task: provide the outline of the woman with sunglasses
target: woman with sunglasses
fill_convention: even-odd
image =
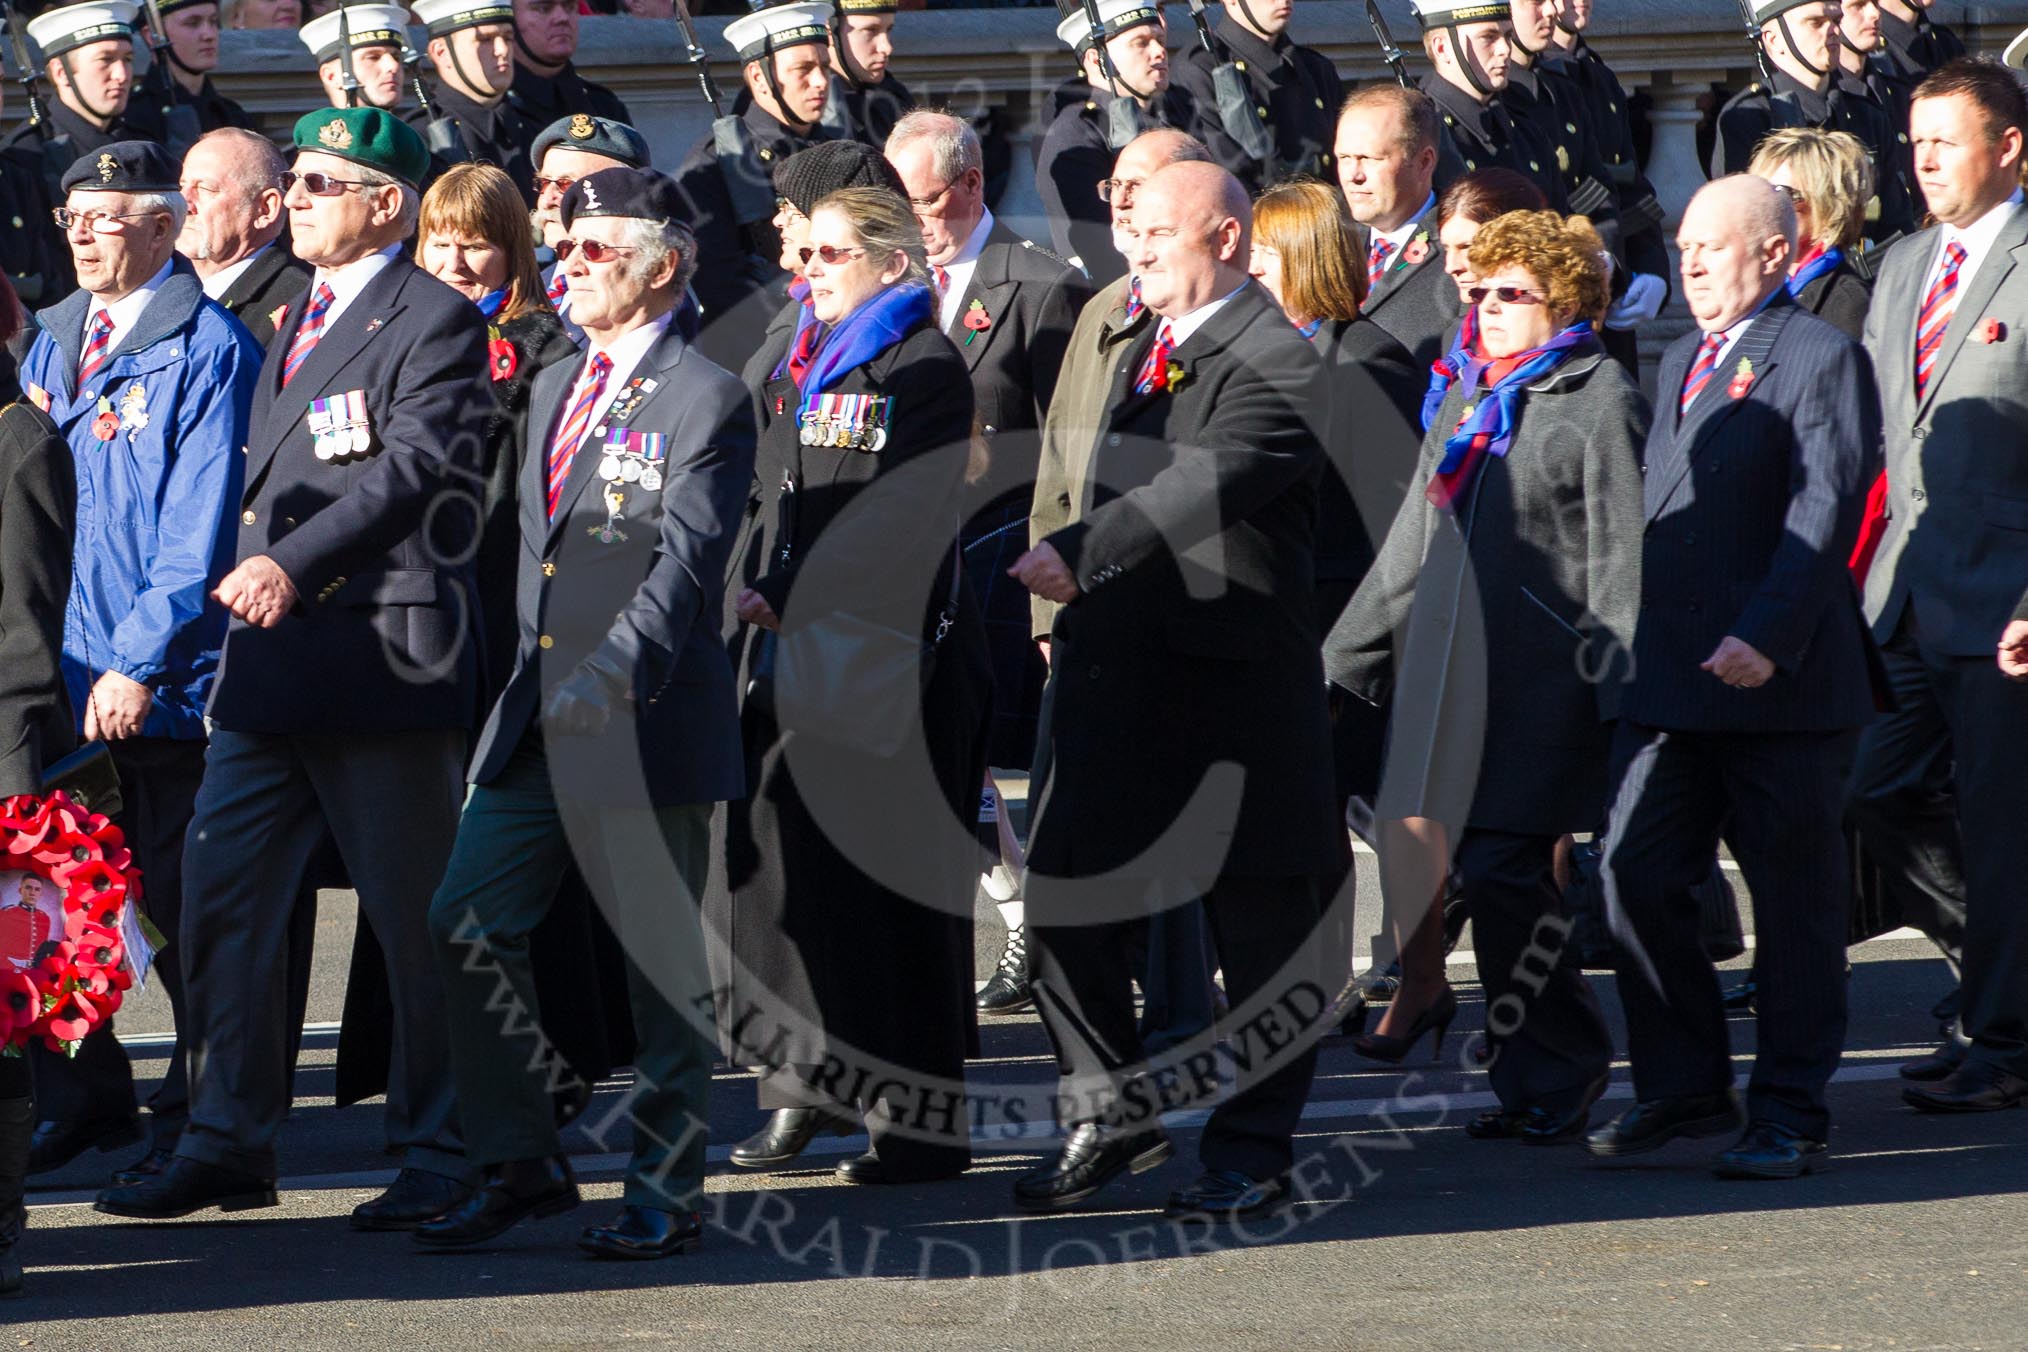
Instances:
[[[976,1053],[971,902],[978,853],[970,828],[983,771],[991,680],[982,622],[956,568],[956,538],[973,428],[973,391],[962,356],[940,330],[920,229],[905,198],[885,188],[851,187],[816,202],[799,258],[822,335],[792,388],[771,385],[765,455],[786,465],[778,540],[765,572],[736,596],[736,612],[776,654],[749,662],[759,674],[742,709],[749,797],[728,813],[732,986],[727,1055],[760,1071],[760,1106],[774,1111],[764,1129],[731,1152],[734,1164],[762,1169],[790,1162],[819,1133],[870,1132],[872,1150],[839,1166],[840,1178],[859,1183],[920,1182],[957,1175],[970,1165],[969,1127],[962,1108],[964,1059]],[[785,731],[792,661],[828,670],[857,635],[884,634],[922,659],[883,682],[849,682],[854,699],[815,718],[807,707]],[[891,699],[909,726],[898,752],[868,746],[857,729]]]
[[[71,590],[76,481],[70,448],[49,418],[28,402],[11,402],[0,409],[0,746],[0,798],[40,792],[45,769],[73,749],[75,724],[60,669],[66,603]],[[25,1226],[24,1188],[35,1121],[29,1059],[24,1056],[0,1056],[0,1298],[21,1294],[22,1271],[13,1254]],[[11,340],[21,329],[22,315],[11,287],[0,277],[0,346]]]
[[[1459,875],[1487,1003],[1490,1079],[1501,1106],[1471,1124],[1471,1135],[1548,1144],[1576,1137],[1605,1086],[1612,1045],[1595,998],[1575,963],[1561,963],[1553,856],[1559,836],[1596,827],[1605,809],[1608,728],[1617,711],[1636,610],[1643,515],[1640,451],[1650,419],[1647,404],[1623,368],[1606,356],[1595,328],[1608,302],[1604,249],[1588,222],[1547,212],[1511,212],[1484,225],[1469,250],[1480,353],[1455,349],[1432,371],[1419,475],[1366,578],[1324,645],[1331,682],[1376,704],[1395,690],[1389,757],[1375,816],[1432,822]],[[1447,988],[1401,1032],[1406,1045],[1432,1031],[1438,1051],[1458,1004]]]
[[[1850,133],[1811,127],[1774,130],[1758,143],[1748,172],[1767,180],[1787,195],[1798,217],[1798,239],[1787,288],[1799,305],[1840,328],[1856,340],[1861,339],[1870,302],[1870,279],[1853,266],[1862,249],[1867,205],[1874,195],[1874,170],[1868,150]]]

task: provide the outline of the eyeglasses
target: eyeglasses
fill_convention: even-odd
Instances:
[[[567,191],[577,179],[573,177],[547,177],[537,174],[533,180],[539,197],[553,188],[560,193]]]
[[[927,197],[911,197],[907,199],[912,209],[919,213],[925,213],[931,210],[953,190],[956,180],[947,183],[933,194]]]
[[[66,206],[51,210],[52,219],[61,229],[68,231],[80,225],[90,232],[96,234],[114,233],[119,228],[112,223],[123,220],[143,218],[164,213],[153,211],[114,213],[98,211],[74,211]]]
[[[866,249],[862,247],[839,247],[825,245],[813,247],[802,247],[797,251],[802,262],[807,265],[812,261],[813,257],[827,266],[835,266],[866,253]]]
[[[1129,204],[1135,190],[1140,184],[1141,180],[1106,179],[1100,181],[1097,185],[1098,194],[1102,202],[1123,205]]]
[[[345,180],[317,171],[305,172],[285,171],[280,177],[281,190],[287,195],[299,182],[311,196],[334,197],[342,195],[350,188],[375,186],[360,180]]]
[[[1468,302],[1476,307],[1490,296],[1496,298],[1504,305],[1542,305],[1546,299],[1541,295],[1519,287],[1502,286],[1497,288],[1475,287],[1466,290],[1465,295]]]
[[[1774,185],[1777,190],[1786,196],[1792,205],[1800,207],[1806,204],[1806,197],[1802,190],[1790,185]]]
[[[559,262],[567,261],[576,252],[581,251],[586,262],[596,264],[610,261],[620,254],[636,251],[632,246],[613,246],[594,239],[579,239],[563,238],[553,247]]]

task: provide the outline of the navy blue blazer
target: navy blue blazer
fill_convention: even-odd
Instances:
[[[1658,364],[1656,413],[1645,450],[1645,524],[1634,674],[1621,714],[1647,726],[1695,731],[1819,731],[1860,726],[1875,714],[1869,640],[1848,565],[1881,432],[1872,368],[1862,347],[1779,292],[1737,341],[1686,415],[1679,415],[1680,394],[1702,332],[1694,330],[1670,345]],[[1742,639],[1776,664],[1776,676],[1757,689],[1732,688],[1699,667],[1728,635]]]
[[[286,389],[279,376],[305,307],[292,305],[267,353],[252,403],[236,558],[267,555],[285,571],[298,591],[298,606],[273,630],[232,622],[208,713],[221,728],[250,733],[378,732],[471,727],[476,718],[480,634],[472,565],[482,495],[486,432],[494,413],[483,316],[469,300],[423,272],[404,253],[381,270],[329,326]],[[362,452],[320,459],[310,424],[312,402],[357,393],[363,397],[369,431]]]
[[[727,566],[753,474],[756,432],[751,397],[741,380],[706,359],[671,325],[644,355],[626,384],[615,389],[569,469],[553,521],[546,510],[546,485],[552,439],[584,361],[557,361],[534,381],[518,488],[521,545],[515,594],[519,637],[514,670],[480,737],[471,778],[482,785],[498,777],[538,716],[546,695],[588,656],[631,679],[620,713],[601,738],[570,738],[572,756],[549,744],[552,774],[567,774],[569,793],[592,801],[667,805],[733,800],[745,792],[732,664],[719,635]],[[610,481],[601,476],[604,446],[634,437],[637,477]],[[639,757],[615,749],[622,727],[632,728]],[[642,438],[660,436],[663,442],[650,450]]]

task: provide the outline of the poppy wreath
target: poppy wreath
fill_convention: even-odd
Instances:
[[[43,942],[24,971],[0,961],[0,1055],[17,1056],[37,1039],[50,1050],[74,1056],[81,1040],[118,1009],[133,980],[121,936],[121,921],[127,901],[140,899],[140,877],[120,829],[102,814],[90,813],[60,790],[45,797],[22,795],[0,800],[0,871],[27,873],[44,879],[63,894],[64,932]]]

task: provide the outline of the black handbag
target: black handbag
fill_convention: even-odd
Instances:
[[[103,741],[91,741],[47,767],[42,777],[40,792],[45,797],[59,790],[65,792],[70,799],[88,811],[111,817],[122,812],[123,802],[117,770],[109,744]]]
[[[1565,890],[1565,906],[1573,925],[1564,952],[1587,970],[1611,970],[1617,968],[1618,946],[1608,926],[1601,875],[1603,844],[1597,839],[1576,844],[1573,850],[1571,883]],[[1714,962],[1729,961],[1745,952],[1743,930],[1733,887],[1714,858],[1712,872],[1691,890],[1699,903],[1699,941],[1705,955]]]
[[[784,730],[803,732],[849,749],[884,758],[894,756],[904,745],[921,718],[921,696],[931,677],[937,649],[957,618],[962,577],[961,562],[954,542],[949,592],[932,639],[854,614],[832,611],[776,639],[771,652],[758,656],[772,668],[772,707],[777,722]]]

